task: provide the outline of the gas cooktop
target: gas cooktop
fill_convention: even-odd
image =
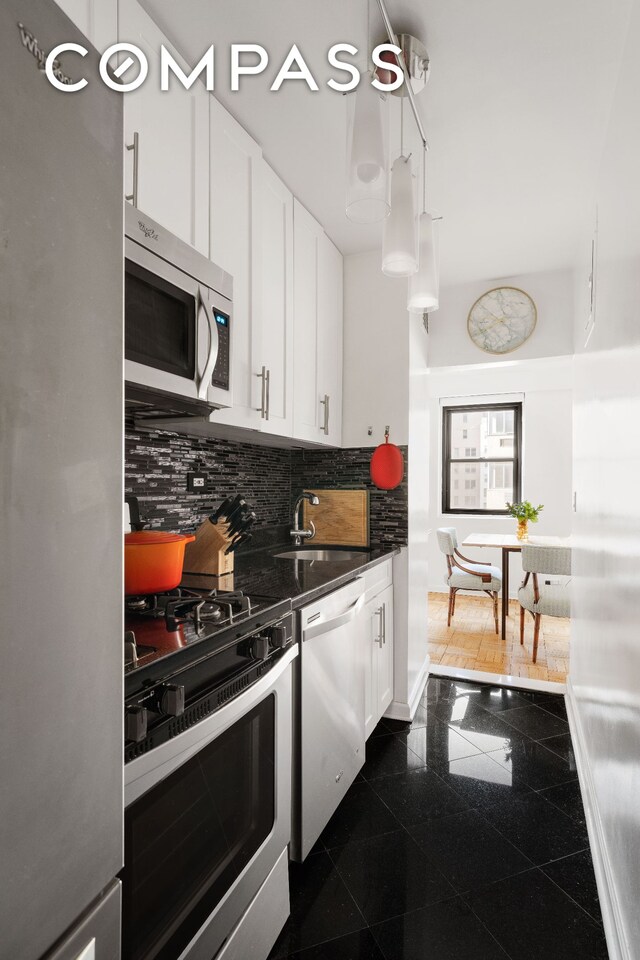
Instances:
[[[208,656],[278,620],[291,610],[291,601],[262,597],[250,597],[239,591],[232,592],[215,590],[178,588],[162,594],[150,596],[125,598],[124,639],[124,668],[129,688],[135,674],[135,682],[144,682],[146,675],[155,681],[163,672],[172,672],[202,657]]]

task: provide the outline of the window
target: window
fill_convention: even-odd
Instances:
[[[512,420],[508,411],[504,410],[497,410],[490,414],[489,421],[489,431],[491,435],[502,435],[512,433]]]
[[[521,499],[521,461],[522,403],[513,403],[443,408],[443,444],[442,513],[506,514],[506,503]],[[459,495],[453,497],[452,490],[465,489],[464,506]],[[462,446],[459,442],[467,437],[475,442],[475,446]],[[476,479],[464,479],[470,476]]]

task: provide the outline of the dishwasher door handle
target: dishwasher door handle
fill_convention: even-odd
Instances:
[[[324,620],[316,621],[312,626],[304,628],[303,633],[303,642],[310,640],[318,636],[332,631],[353,621],[364,606],[365,594],[363,593],[342,613],[328,620]]]

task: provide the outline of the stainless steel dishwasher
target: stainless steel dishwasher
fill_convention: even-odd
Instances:
[[[296,797],[293,830],[292,857],[296,860],[304,860],[362,767],[365,755],[364,714],[364,676],[362,632],[364,628],[364,579],[358,579],[299,610],[300,647],[296,737]]]

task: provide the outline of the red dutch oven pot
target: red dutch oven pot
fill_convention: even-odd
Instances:
[[[186,545],[196,539],[194,535],[182,535],[159,531],[136,531],[125,534],[124,566],[125,596],[135,596],[159,593],[173,589],[178,586],[182,578],[184,557]]]

